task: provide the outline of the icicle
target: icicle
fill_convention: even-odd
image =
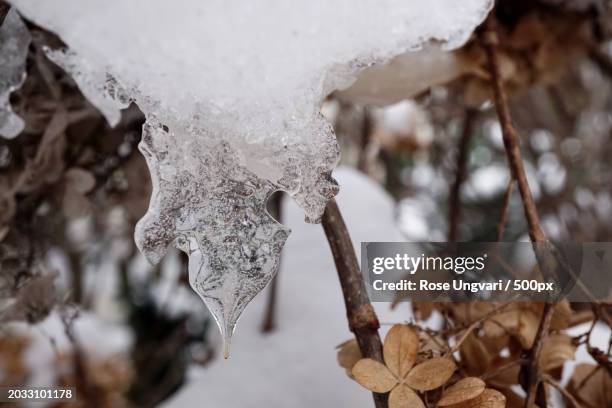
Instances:
[[[221,331],[227,353],[237,320],[246,306],[268,283],[276,273],[281,249],[291,231],[277,222],[266,212],[266,199],[277,189],[274,185],[250,172],[240,160],[240,156],[227,142],[215,138],[195,137],[200,131],[166,126],[150,119],[143,128],[143,138],[140,147],[151,170],[153,182],[153,193],[150,209],[137,226],[137,243],[142,252],[153,262],[158,262],[171,242],[189,255],[189,282],[205,303],[215,319]]]

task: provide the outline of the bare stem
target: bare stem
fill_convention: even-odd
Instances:
[[[574,408],[582,408],[582,405],[576,400],[574,396],[570,393],[558,382],[548,375],[546,373],[543,377],[544,381],[550,385],[558,390],[567,400],[567,401],[571,403]]]
[[[510,202],[511,200],[514,183],[514,178],[513,180],[512,175],[509,180],[507,188],[504,195],[502,206],[502,210],[500,214],[500,218],[497,226],[496,241],[501,241],[504,233],[507,222]]]
[[[450,193],[449,227],[448,240],[452,242],[456,241],[460,219],[460,213],[461,207],[460,196],[461,184],[466,180],[467,167],[468,149],[473,129],[476,116],[476,111],[468,108],[466,111],[462,133],[459,142],[459,151],[457,159],[455,180]]]
[[[351,239],[336,202],[333,198],[327,205],[322,220],[322,225],[332,252],[342,290],[350,329],[354,334],[364,357],[370,358],[383,363],[382,345],[378,330],[380,326],[375,312],[369,300]],[[375,407],[380,408],[387,408],[387,395],[374,393]]]
[[[502,131],[504,144],[512,176],[517,182],[522,201],[530,238],[533,243],[546,243],[547,239],[542,229],[534,200],[529,187],[519,145],[519,137],[513,124],[508,103],[508,99],[503,85],[498,52],[498,36],[496,31],[494,18],[490,15],[481,34],[481,38],[487,55],[495,104]],[[527,397],[525,401],[525,408],[534,405],[540,382],[539,373],[539,359],[542,345],[548,334],[554,308],[553,303],[546,303],[534,343],[528,354],[530,362],[525,368]],[[540,268],[548,268],[549,264],[548,260],[538,257],[539,249],[534,247]]]
[[[504,144],[510,168],[513,176],[517,181],[523,204],[524,210],[528,225],[529,233],[532,242],[546,242],[546,237],[541,227],[535,203],[529,187],[519,145],[519,137],[515,128],[512,122],[507,96],[503,85],[498,52],[497,48],[498,44],[498,37],[494,27],[494,20],[490,17],[487,22],[487,27],[482,37],[488,59],[496,109],[502,130]]]

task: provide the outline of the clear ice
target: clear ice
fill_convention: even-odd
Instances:
[[[159,262],[170,244],[189,254],[189,281],[214,316],[225,340],[226,355],[238,317],[255,295],[261,291],[276,273],[280,252],[290,232],[266,213],[266,200],[277,189],[289,193],[305,211],[307,221],[318,222],[328,200],[338,192],[331,175],[339,155],[332,129],[319,112],[323,100],[331,91],[349,86],[361,69],[432,41],[448,49],[462,44],[490,9],[492,0],[431,0],[425,3],[402,0],[320,0],[298,1],[274,0],[185,0],[177,3],[163,0],[53,0],[11,0],[20,12],[40,25],[57,33],[70,48],[65,54],[51,52],[51,58],[67,69],[92,103],[99,107],[111,123],[117,120],[118,110],[130,101],[136,102],[147,118],[140,147],[151,171],[153,191],[148,211],[136,227],[135,239],[140,249],[151,262]]]
[[[12,9],[8,12],[3,23],[0,27],[0,136],[9,139],[15,138],[24,128],[24,121],[12,111],[9,100],[10,94],[21,86],[25,78],[26,58],[31,39],[29,31],[17,12]]]

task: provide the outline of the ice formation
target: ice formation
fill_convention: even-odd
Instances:
[[[287,191],[304,210],[308,221],[319,221],[327,201],[338,189],[330,174],[339,156],[332,130],[318,111],[324,97],[335,89],[349,86],[360,69],[418,47],[430,40],[451,48],[464,42],[489,9],[492,0],[431,0],[425,3],[402,0],[320,0],[298,1],[274,0],[186,0],[179,2],[156,0],[58,0],[42,2],[38,0],[12,0],[13,4],[27,17],[60,35],[71,51],[64,55],[52,54],[52,58],[72,73],[83,92],[112,120],[128,100],[135,101],[147,117],[141,147],[150,168],[154,187],[148,212],[137,225],[136,240],[142,252],[155,263],[172,243],[189,254],[190,283],[212,312],[228,344],[238,318],[249,301],[270,281],[276,271],[279,253],[290,231],[267,215],[264,204],[274,190]]]
[[[25,78],[26,57],[31,39],[29,32],[19,15],[15,10],[10,10],[0,28],[0,136],[9,139],[16,137],[24,129],[24,124],[23,120],[13,113],[9,101],[10,93],[19,88]]]

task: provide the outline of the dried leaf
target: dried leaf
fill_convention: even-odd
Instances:
[[[541,313],[537,313],[531,310],[527,310],[522,313],[521,314],[519,319],[518,336],[522,346],[525,349],[530,349],[533,345],[537,332],[541,318]]]
[[[492,363],[488,371],[491,372],[497,372],[497,374],[488,377],[488,383],[498,388],[510,387],[519,383],[519,374],[521,366],[517,363],[508,369],[507,365],[516,360],[517,357],[511,357],[503,358],[498,356],[493,359]],[[500,367],[507,367],[500,371]]]
[[[425,406],[420,398],[413,390],[408,387],[404,385],[399,385],[392,390],[389,396],[389,408],[425,408]]]
[[[465,365],[467,372],[471,375],[481,375],[488,370],[491,364],[493,357],[482,341],[472,332],[461,345],[460,349],[461,360]]]
[[[591,408],[608,407],[612,406],[612,377],[604,368],[589,364],[582,363],[576,366],[568,388],[569,392],[576,396],[578,400],[582,403],[583,408]]]
[[[566,360],[573,360],[576,348],[572,342],[572,338],[562,332],[557,334],[553,334],[547,337],[542,347],[539,364],[543,371],[549,371],[563,366]]]
[[[426,356],[429,358],[442,355],[448,350],[446,346],[446,341],[442,336],[431,333],[424,333],[419,333],[419,337],[421,344],[420,350],[420,354]],[[420,356],[416,359],[419,360]]]
[[[484,323],[483,328],[486,335],[492,337],[498,337],[504,335],[510,331],[515,331],[519,324],[520,310],[509,310],[493,316]]]
[[[340,366],[346,370],[348,375],[352,378],[352,370],[354,366],[362,357],[357,341],[354,338],[341,344],[337,353],[337,360]]]
[[[484,381],[476,377],[469,377],[461,380],[452,386],[445,390],[437,406],[447,406],[467,401],[475,398],[484,392],[486,385]]]
[[[413,366],[416,360],[419,344],[419,338],[415,331],[406,325],[394,325],[388,333],[385,339],[383,348],[384,360],[390,371],[398,378],[403,378]]]
[[[438,357],[426,361],[413,368],[408,374],[405,379],[405,383],[412,388],[419,391],[428,391],[439,387],[447,382],[455,371],[456,367],[454,362],[448,358]]]
[[[357,362],[353,368],[352,373],[355,379],[359,384],[368,389],[375,392],[382,393],[388,392],[398,383],[397,380],[385,365],[374,360],[367,358]]]
[[[551,320],[550,326],[551,330],[562,330],[568,328],[570,324],[573,313],[569,301],[566,299],[561,300],[554,308],[553,314]]]
[[[473,399],[466,401],[448,407],[451,408],[506,408],[506,398],[503,394],[498,391],[491,389],[485,389],[479,396]]]
[[[524,398],[518,395],[510,388],[503,388],[498,390],[503,393],[506,398],[506,408],[524,408],[525,404]],[[532,406],[532,408],[538,408],[537,406],[535,407]]]

